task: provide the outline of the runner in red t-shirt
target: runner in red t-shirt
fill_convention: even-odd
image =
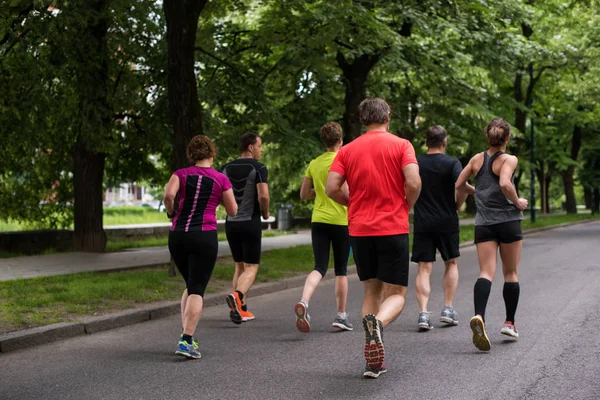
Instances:
[[[410,142],[387,132],[391,107],[381,98],[372,98],[363,100],[358,109],[361,123],[365,125],[367,132],[341,149],[330,169],[326,189],[327,195],[339,203],[348,206],[349,231],[359,278],[364,282],[365,296],[362,308],[363,324],[366,340],[364,352],[366,361],[364,376],[375,378],[386,371],[384,364],[384,351],[382,335],[383,328],[399,316],[404,306],[408,282],[409,256],[408,236],[409,230],[408,212],[419,196],[421,185],[418,166],[413,146]],[[349,197],[340,189],[345,181],[349,185]]]

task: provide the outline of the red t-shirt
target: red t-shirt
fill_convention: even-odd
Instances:
[[[385,131],[371,131],[364,134],[340,149],[330,169],[344,176],[349,186],[349,200],[348,211],[349,233],[353,236],[383,236],[401,234],[406,234],[410,231],[408,218],[409,208],[405,198],[405,180],[402,168],[411,163],[417,163],[413,146],[410,142]]]

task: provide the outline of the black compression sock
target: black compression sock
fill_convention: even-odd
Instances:
[[[520,292],[520,286],[518,282],[505,282],[503,289],[503,297],[505,302],[506,312],[506,320],[514,324],[515,320],[515,315],[518,303]]]
[[[247,310],[247,305],[245,304],[242,305],[242,310],[246,312]]]
[[[183,334],[182,339],[188,343],[188,344],[192,344],[192,336],[190,335]]]
[[[235,291],[238,293],[240,300],[241,301],[243,300],[244,294],[238,290]]]
[[[476,282],[474,288],[474,295],[475,315],[480,315],[485,322],[485,311],[491,288],[492,282],[487,279],[483,278],[479,278]]]

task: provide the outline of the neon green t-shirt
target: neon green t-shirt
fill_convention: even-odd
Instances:
[[[337,153],[333,152],[326,152],[311,161],[306,171],[305,176],[312,179],[314,189],[316,194],[312,218],[312,222],[326,223],[336,225],[348,225],[347,212],[347,207],[340,205],[326,195],[325,188],[329,169],[333,162]]]

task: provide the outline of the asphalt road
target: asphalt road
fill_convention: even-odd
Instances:
[[[251,299],[249,304],[258,319],[240,326],[231,324],[225,307],[213,307],[205,310],[198,332],[203,359],[189,361],[173,355],[181,326],[177,316],[11,353],[0,355],[0,399],[313,399],[340,398],[465,399],[600,399],[600,223],[590,223],[526,236],[520,270],[521,298],[517,315],[517,324],[521,337],[518,342],[503,339],[499,332],[505,317],[500,268],[493,286],[487,311],[488,333],[492,342],[492,350],[485,354],[472,345],[468,321],[472,312],[472,287],[478,275],[475,249],[471,247],[462,250],[460,270],[461,278],[455,302],[461,318],[459,327],[440,327],[437,318],[442,307],[441,263],[437,263],[433,274],[430,307],[436,317],[433,331],[419,333],[416,328],[418,313],[414,292],[415,265],[411,267],[411,285],[406,307],[400,318],[385,330],[386,362],[389,372],[376,380],[363,380],[362,333],[359,320],[362,289],[355,276],[350,279],[349,311],[356,328],[354,332],[335,332],[329,327],[334,315],[333,281],[322,283],[310,305],[313,331],[307,335],[296,332],[292,308],[302,292],[299,288]]]

